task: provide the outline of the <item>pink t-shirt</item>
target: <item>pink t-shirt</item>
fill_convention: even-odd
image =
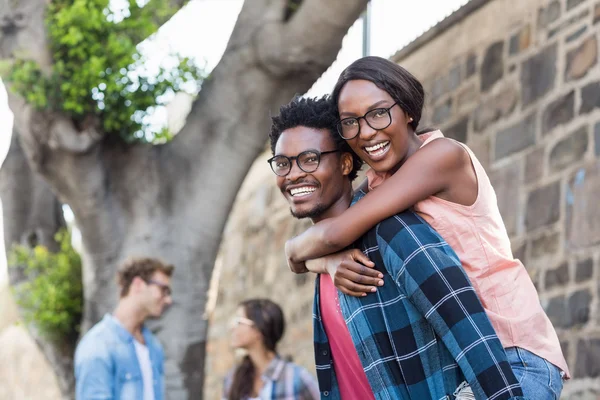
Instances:
[[[337,291],[330,276],[326,274],[320,274],[320,305],[322,318],[324,327],[330,346],[334,369],[338,383],[342,400],[363,400],[374,399],[374,397],[361,363],[340,309]]]

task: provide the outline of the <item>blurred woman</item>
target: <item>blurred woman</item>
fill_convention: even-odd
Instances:
[[[280,307],[272,301],[265,299],[250,299],[241,303],[232,321],[231,332],[231,346],[237,349],[244,349],[247,353],[240,364],[225,378],[223,399],[230,400],[258,400],[281,399],[315,400],[319,398],[319,392],[317,382],[308,371],[290,362],[283,360],[277,353],[276,346],[284,334],[285,326],[284,316]]]

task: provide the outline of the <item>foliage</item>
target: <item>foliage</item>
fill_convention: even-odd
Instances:
[[[71,233],[64,229],[56,234],[55,238],[61,249],[55,253],[50,252],[46,247],[39,245],[32,249],[25,246],[15,245],[9,253],[9,266],[13,268],[22,268],[26,279],[13,287],[14,292],[17,303],[22,309],[25,322],[34,324],[44,336],[51,340],[57,341],[75,337],[79,330],[79,323],[82,317],[83,297],[83,288],[80,256],[73,248],[71,242]]]
[[[149,117],[157,106],[161,106],[172,93],[180,91],[197,92],[203,73],[192,60],[175,55],[169,57],[172,65],[149,68],[138,44],[155,33],[163,22],[174,13],[167,0],[152,0],[143,2],[132,0],[53,0],[48,6],[46,21],[51,52],[53,59],[52,73],[47,77],[36,62],[24,58],[16,59],[7,78],[15,92],[24,97],[28,103],[39,109],[65,112],[82,125],[89,123],[91,115],[98,117],[105,133],[118,134],[127,141],[151,141],[156,138],[164,140],[170,136],[161,131],[165,128],[153,126]]]

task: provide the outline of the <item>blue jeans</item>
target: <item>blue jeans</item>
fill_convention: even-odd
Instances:
[[[508,360],[516,376],[522,387],[525,398],[539,400],[559,400],[563,386],[562,371],[557,367],[540,357],[522,348],[517,347],[505,348]]]

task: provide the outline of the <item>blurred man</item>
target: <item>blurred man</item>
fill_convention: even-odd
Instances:
[[[126,261],[119,269],[117,277],[120,288],[120,299],[116,308],[112,314],[106,314],[103,319],[85,334],[76,349],[75,360],[76,398],[82,400],[94,399],[153,400],[160,400],[164,399],[163,374],[164,353],[158,340],[143,324],[149,318],[159,318],[167,306],[172,303],[170,282],[174,267],[152,258],[139,258]]]

